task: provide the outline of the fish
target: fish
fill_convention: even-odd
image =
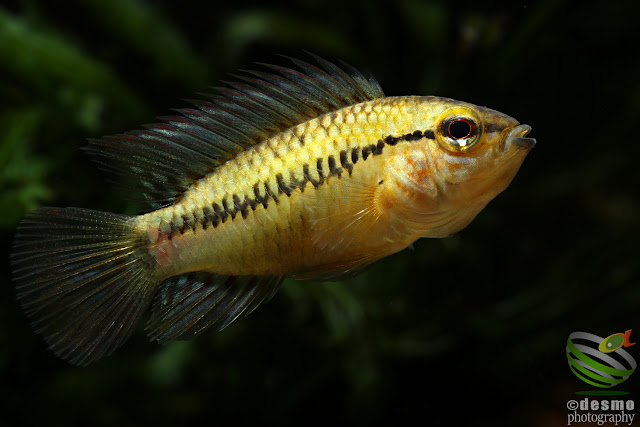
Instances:
[[[490,108],[436,96],[386,96],[377,81],[346,64],[338,65],[311,53],[308,60],[292,58],[289,66],[260,64],[260,70],[246,71],[171,115],[139,130],[89,140],[86,152],[104,169],[116,175],[142,196],[142,214],[132,216],[74,207],[41,207],[27,214],[17,227],[11,259],[17,298],[37,333],[42,335],[53,353],[75,365],[84,366],[110,354],[128,340],[144,314],[150,312],[146,328],[149,338],[162,344],[194,338],[208,330],[221,330],[272,297],[285,277],[301,280],[341,280],[353,276],[380,259],[409,247],[418,239],[446,237],[466,227],[491,200],[508,187],[536,140],[526,136],[532,128]]]
[[[598,348],[600,352],[605,353],[609,353],[614,352],[619,349],[623,347],[629,347],[635,345],[636,343],[631,343],[630,340],[631,328],[623,333],[619,333],[613,334],[607,337],[601,341]]]

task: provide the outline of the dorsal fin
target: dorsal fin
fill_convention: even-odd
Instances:
[[[215,94],[205,94],[206,100],[190,101],[195,108],[175,110],[181,115],[160,118],[164,123],[148,125],[146,130],[131,131],[124,134],[89,140],[87,150],[105,169],[130,179],[133,187],[142,192],[151,209],[175,202],[189,186],[244,150],[291,127],[326,113],[358,103],[384,97],[383,91],[373,78],[366,79],[361,73],[346,65],[344,70],[321,58],[312,55],[320,67],[295,59],[289,58],[300,70],[263,64],[275,72],[247,71],[250,76],[238,76],[239,82],[226,82],[230,87],[214,88]]]

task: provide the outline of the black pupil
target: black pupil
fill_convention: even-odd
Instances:
[[[449,126],[449,133],[450,137],[457,140],[459,139],[463,139],[467,138],[471,135],[472,131],[472,126],[467,120],[458,119],[451,122]]]

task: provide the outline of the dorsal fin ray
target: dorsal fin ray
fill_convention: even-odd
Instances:
[[[373,78],[367,79],[355,69],[345,65],[344,69],[312,54],[318,66],[297,59],[289,58],[299,70],[275,65],[261,64],[273,72],[247,71],[248,76],[237,76],[239,82],[225,82],[229,87],[213,88],[214,94],[205,94],[206,100],[189,101],[194,107],[174,110],[180,115],[159,118],[165,123],[147,125],[145,129],[99,139],[91,139],[86,150],[106,169],[129,179],[132,186],[143,194],[151,209],[175,202],[189,186],[241,152],[291,127],[316,117],[354,104],[384,97],[383,91]]]
[[[345,82],[341,75],[337,74],[332,76],[317,67],[294,58],[288,58],[293,62],[302,70],[306,72],[308,76],[314,79],[324,87],[326,91],[333,92],[344,102],[349,104],[357,102],[360,94],[350,86],[355,83],[353,80]]]
[[[315,117],[319,109],[314,100],[302,98],[306,94],[300,91],[295,98],[292,93],[288,94],[291,90],[291,88],[286,80],[278,76],[268,74],[257,71],[245,71],[259,78],[253,78],[245,76],[236,76],[242,80],[251,83],[254,87],[258,89],[267,96],[266,100],[269,101],[269,98],[278,100],[298,117],[308,119]],[[263,80],[260,78],[269,78],[270,75],[272,77],[270,81]]]
[[[229,90],[226,92],[229,99],[239,102],[247,102],[251,101],[256,108],[260,108],[268,110],[273,116],[275,120],[282,121],[289,123],[296,117],[300,115],[299,111],[294,110],[282,101],[274,97],[273,95],[269,96],[268,90],[265,86],[262,91],[247,84],[237,82],[226,81],[222,82],[237,90],[233,92]],[[254,86],[259,86],[258,80],[246,79],[255,83]],[[216,88],[221,91],[228,88]]]

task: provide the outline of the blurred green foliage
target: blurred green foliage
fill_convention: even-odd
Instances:
[[[352,424],[389,424],[415,419],[435,424],[548,425],[565,421],[567,400],[584,386],[567,369],[563,346],[569,334],[579,329],[604,336],[640,326],[640,201],[638,197],[640,146],[635,128],[640,112],[636,24],[638,4],[630,1],[582,2],[578,8],[561,1],[491,3],[403,0],[398,2],[306,0],[266,9],[264,3],[76,0],[68,2],[73,14],[51,2],[33,0],[0,6],[0,220],[4,260],[8,260],[13,230],[24,213],[40,205],[72,206],[131,213],[135,210],[78,151],[86,138],[126,131],[184,104],[181,100],[256,62],[287,63],[278,53],[301,57],[302,49],[348,62],[374,74],[389,95],[437,94],[492,107],[533,126],[538,143],[512,185],[465,230],[447,239],[424,240],[344,283],[287,282],[271,302],[221,333],[161,347],[147,343],[143,328],[117,354],[84,369],[75,368],[55,358],[31,329],[15,300],[7,261],[0,294],[0,373],[3,387],[2,424],[93,425],[180,425],[228,422],[304,423],[313,420],[346,421]],[[630,379],[628,389],[638,388],[640,377]]]

